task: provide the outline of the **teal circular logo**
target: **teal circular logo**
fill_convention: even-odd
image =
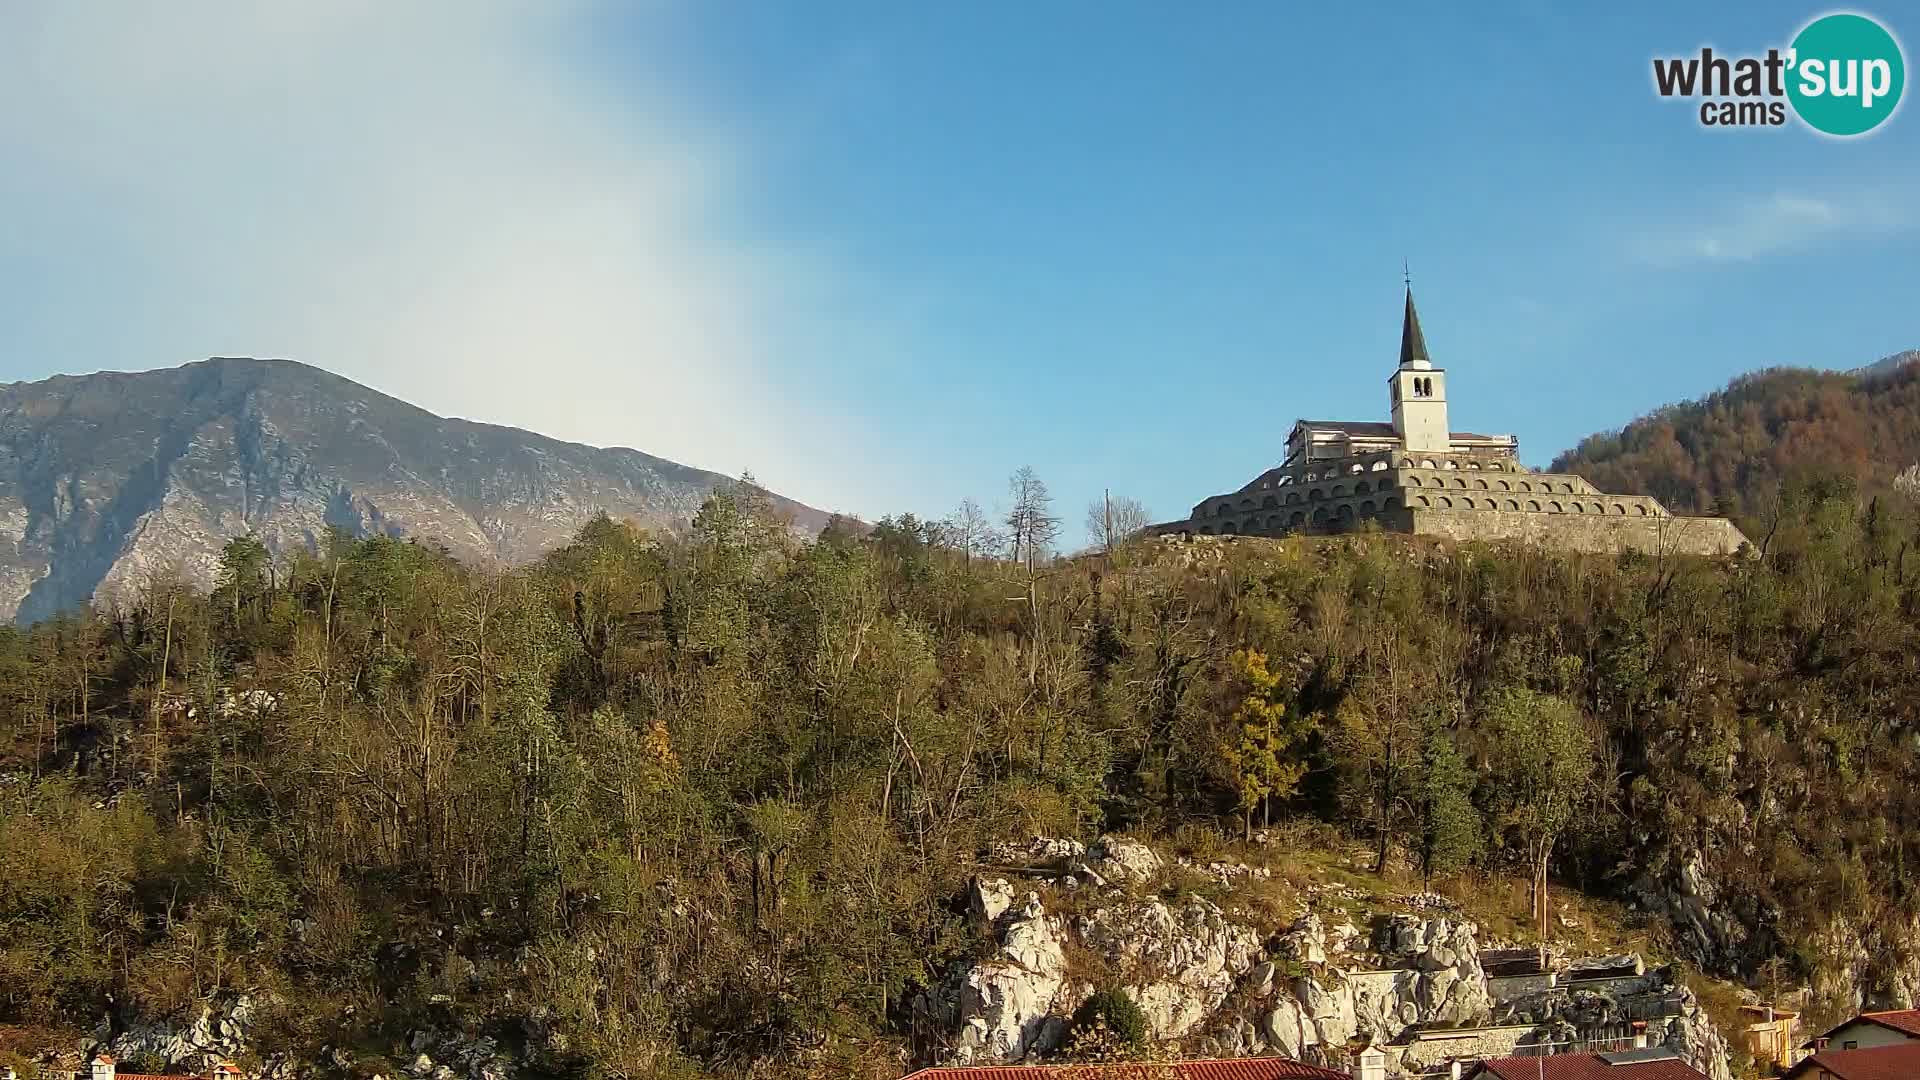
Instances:
[[[1904,61],[1900,47],[1890,32],[1873,19],[1848,12],[1819,17],[1802,29],[1791,44],[1788,96],[1798,117],[1819,132],[1842,137],[1864,134],[1884,122],[1897,108],[1904,86]]]

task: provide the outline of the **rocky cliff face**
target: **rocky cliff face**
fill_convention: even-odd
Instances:
[[[563,541],[600,511],[655,527],[688,518],[724,477],[623,448],[601,449],[554,440],[517,429],[443,418],[321,370],[284,360],[214,359],[173,369],[136,373],[103,373],[0,386],[0,617],[36,618],[139,584],[156,571],[177,567],[202,583],[209,581],[224,542],[252,530],[272,549],[314,544],[333,525],[357,534],[386,533],[436,541],[463,558],[523,561]],[[818,530],[826,516],[799,503],[774,499],[802,527]]]
[[[1354,926],[1336,906],[1324,916],[1311,905],[1286,926],[1261,926],[1250,908],[1193,895],[1167,900],[1166,860],[1140,844],[1110,839],[1084,849],[1074,842],[1040,838],[1027,848],[992,852],[990,863],[1033,867],[1025,878],[979,878],[971,885],[968,906],[989,947],[983,957],[957,967],[915,1004],[921,1032],[932,1037],[921,1053],[945,1065],[989,1065],[1043,1059],[1068,1044],[1071,1012],[1101,984],[1116,986],[1139,1005],[1156,1039],[1179,1044],[1186,1055],[1253,1056],[1273,1054],[1345,1069],[1353,1044],[1380,1046],[1393,1076],[1419,1075],[1449,1062],[1548,1049],[1621,1049],[1639,1032],[1717,1080],[1729,1079],[1728,1045],[1689,990],[1664,971],[1647,972],[1635,956],[1567,964],[1551,978],[1490,979],[1481,961],[1477,927],[1453,913],[1418,910],[1445,905],[1439,898],[1416,897],[1410,912],[1374,917],[1368,930]],[[1217,865],[1179,868],[1226,885],[1259,877],[1259,869]],[[1049,910],[1041,889],[1066,902],[1075,913]]]
[[[1852,374],[1872,376],[1890,375],[1909,365],[1920,364],[1920,349],[1902,351],[1885,357],[1874,363],[1853,369]]]

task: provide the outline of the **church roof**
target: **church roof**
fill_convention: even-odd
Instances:
[[[1318,431],[1337,431],[1351,436],[1391,438],[1396,434],[1390,422],[1370,421],[1366,422],[1348,421],[1300,420],[1299,425]],[[1505,437],[1468,432],[1450,432],[1451,439],[1459,441],[1499,441]]]
[[[1404,367],[1430,368],[1432,364],[1418,319],[1417,313],[1409,284],[1406,293],[1405,308],[1399,366]]]
[[[1318,420],[1301,420],[1298,425],[1319,431],[1336,431],[1350,435],[1376,437],[1393,437],[1395,432],[1391,423],[1385,422],[1330,421]]]

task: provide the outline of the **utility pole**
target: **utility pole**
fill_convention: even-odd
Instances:
[[[1545,952],[1549,931],[1549,912],[1548,885],[1545,869],[1543,864],[1540,880],[1540,894],[1541,902],[1540,929],[1542,948],[1542,966],[1545,967]]]
[[[1103,512],[1104,516],[1103,539],[1103,548],[1106,554],[1110,556],[1113,527],[1111,506],[1110,489],[1103,489]]]
[[[1548,919],[1547,877],[1544,856],[1537,865],[1536,871],[1537,875],[1535,889],[1536,900],[1538,905],[1539,931],[1539,960],[1541,971],[1545,973],[1547,966]]]

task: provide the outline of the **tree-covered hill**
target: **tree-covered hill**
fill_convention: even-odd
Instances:
[[[916,1033],[909,1001],[980,947],[960,898],[991,843],[1040,835],[1240,836],[1267,821],[1335,832],[1380,853],[1410,889],[1546,868],[1559,887],[1629,898],[1664,921],[1695,963],[1736,976],[1810,980],[1826,1016],[1873,1002],[1912,1004],[1920,980],[1920,509],[1895,498],[1870,506],[1842,478],[1790,489],[1768,552],[1756,560],[1669,560],[1448,546],[1370,533],[1321,540],[1154,542],[1036,569],[949,546],[943,529],[907,519],[798,541],[748,489],[714,495],[685,536],[657,536],[601,518],[531,568],[478,570],[423,544],[342,536],[276,561],[247,538],[228,544],[211,594],[160,575],[117,608],[0,630],[0,1034],[68,1049],[100,1022],[182,1014],[227,987],[269,990],[279,1003],[255,1031],[262,1054],[354,1049],[363,1076],[411,1061],[405,1033],[425,1024],[544,1038],[522,1049],[543,1073],[584,1077],[897,1076]]]
[[[1593,435],[1554,460],[1550,469],[1581,474],[1605,490],[1649,494],[1682,512],[1709,512],[1717,507],[1736,514],[1751,531],[1766,516],[1784,481],[1819,475],[1848,477],[1866,493],[1884,492],[1898,473],[1920,462],[1920,363],[1882,364],[1860,372],[1844,373],[1799,369],[1775,369],[1744,376],[1705,398],[1663,408],[1614,432]]]

